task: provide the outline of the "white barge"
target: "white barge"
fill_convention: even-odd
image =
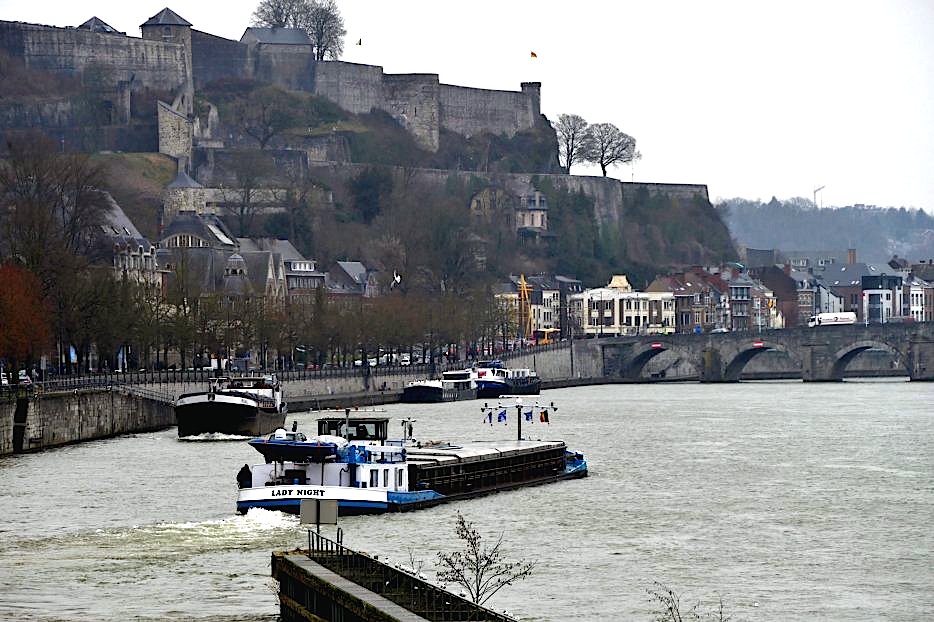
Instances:
[[[419,444],[408,439],[388,440],[388,417],[349,416],[318,419],[318,436],[308,439],[303,433],[278,430],[269,437],[251,440],[250,444],[264,455],[267,462],[251,466],[245,465],[238,476],[239,492],[236,509],[242,514],[255,507],[298,513],[302,498],[337,499],[340,514],[364,514],[417,509],[453,500],[521,487],[587,476],[587,464],[581,453],[570,452],[563,441],[514,440]],[[408,423],[406,437],[411,437],[411,427]]]

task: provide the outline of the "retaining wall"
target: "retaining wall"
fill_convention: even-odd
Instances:
[[[109,390],[80,390],[68,393],[42,394],[31,392],[20,400],[20,404],[26,403],[26,416],[22,451],[35,451],[82,441],[100,439],[124,434],[162,429],[175,425],[174,411],[171,404],[164,403]],[[14,416],[17,406],[17,400],[5,399],[0,402],[0,456],[14,453]]]

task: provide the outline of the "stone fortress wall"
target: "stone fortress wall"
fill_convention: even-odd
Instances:
[[[125,101],[113,102],[116,109],[129,111],[129,93],[144,88],[189,98],[178,110],[190,114],[190,92],[220,79],[257,80],[326,97],[352,113],[368,113],[375,108],[389,113],[407,128],[423,147],[437,150],[441,128],[469,136],[485,131],[509,136],[534,126],[540,114],[540,83],[524,83],[519,91],[497,91],[440,84],[438,74],[386,74],[381,67],[337,61],[315,61],[310,46],[294,45],[244,44],[185,27],[172,26],[170,34],[159,28],[144,29],[144,38],[14,22],[0,22],[0,47],[32,68],[77,75],[96,69],[116,96],[122,93]],[[31,113],[10,113],[39,120],[58,117],[54,107]]]
[[[73,28],[61,28],[16,22],[0,21],[0,47],[13,57],[22,59],[28,68],[73,75],[96,71],[102,86],[115,89],[122,86],[134,89],[143,88],[174,92],[184,87],[189,80],[189,66],[184,45],[95,32]]]

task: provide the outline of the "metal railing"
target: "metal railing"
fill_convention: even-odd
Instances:
[[[316,532],[310,531],[308,557],[320,565],[422,617],[434,621],[462,621],[517,622],[514,618],[488,609],[438,587],[414,575],[391,566],[369,556],[352,550]]]
[[[124,394],[164,403],[174,403],[174,396],[166,391],[159,391],[138,386],[128,382],[115,380],[105,377],[71,377],[69,378],[15,385],[4,385],[0,391],[0,399],[16,396],[35,398],[46,394],[61,393],[68,393],[82,391],[116,391]]]

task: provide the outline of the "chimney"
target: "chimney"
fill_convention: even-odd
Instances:
[[[791,270],[791,266],[788,262],[783,265],[783,271],[786,276],[790,276]]]
[[[851,248],[847,250],[847,263],[851,265],[856,263],[856,248]]]

